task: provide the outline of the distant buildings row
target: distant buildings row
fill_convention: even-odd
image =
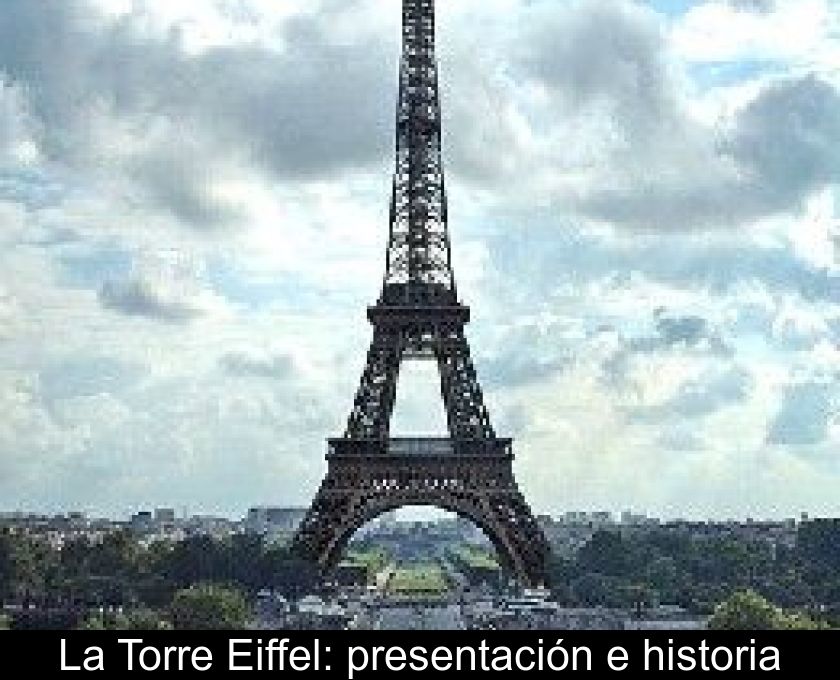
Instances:
[[[159,541],[178,542],[190,536],[206,535],[218,538],[243,533],[263,534],[268,542],[285,542],[290,538],[303,518],[306,510],[302,508],[277,508],[260,507],[250,509],[244,518],[238,520],[208,515],[179,516],[172,507],[138,511],[127,520],[115,520],[104,518],[92,518],[78,512],[55,515],[47,515],[17,512],[0,512],[0,528],[43,537],[55,548],[59,548],[69,541],[85,538],[94,543],[100,542],[105,535],[121,530],[128,530],[137,536],[139,541],[147,544]]]
[[[179,541],[191,535],[208,535],[218,538],[239,533],[249,533],[264,536],[267,542],[283,543],[289,540],[304,517],[306,509],[298,507],[253,507],[239,520],[206,515],[180,516],[171,507],[139,511],[126,521],[94,518],[75,512],[59,515],[44,515],[15,512],[0,512],[0,528],[45,536],[56,548],[68,540],[84,536],[97,543],[105,534],[122,529],[129,529],[143,542],[150,543],[160,540]],[[604,529],[616,530],[626,534],[658,528],[684,532],[696,537],[730,536],[740,540],[766,542],[774,546],[791,547],[795,544],[797,525],[808,518],[762,521],[750,519],[743,521],[717,521],[663,520],[629,512],[617,516],[609,512],[569,512],[556,517],[542,515],[538,519],[553,549],[560,555],[571,555],[588,542],[596,531]],[[425,544],[442,538],[473,543],[482,542],[482,533],[472,523],[458,518],[429,521],[399,521],[394,514],[386,514],[362,529],[361,536],[395,542],[411,537]]]
[[[798,524],[808,520],[808,514],[802,514],[798,522],[794,517],[782,520],[755,520],[751,518],[744,520],[705,521],[677,519],[664,521],[654,517],[626,512],[617,517],[610,512],[569,512],[556,518],[546,515],[539,516],[538,519],[549,542],[557,553],[563,556],[570,556],[588,542],[596,531],[603,530],[618,531],[624,535],[647,531],[656,528],[674,531],[698,538],[730,537],[747,542],[762,542],[771,545],[774,549],[781,546],[790,548],[795,545]]]

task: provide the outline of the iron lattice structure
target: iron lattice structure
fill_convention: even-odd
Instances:
[[[469,308],[459,303],[452,266],[441,145],[441,114],[435,46],[434,0],[403,0],[403,41],[396,125],[396,168],[393,181],[385,275],[380,299],[366,314],[374,330],[365,367],[343,437],[329,440],[328,472],[292,543],[293,550],[303,557],[317,562],[325,572],[334,566],[351,535],[361,526],[383,512],[406,505],[433,505],[458,513],[480,526],[495,545],[504,565],[526,585],[544,584],[548,544],[514,480],[510,439],[496,437],[486,408],[464,330],[470,318]],[[404,359],[434,360],[438,367],[450,438],[395,439],[389,436],[400,365]]]

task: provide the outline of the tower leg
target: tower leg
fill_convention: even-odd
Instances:
[[[390,418],[393,410],[402,351],[400,334],[392,329],[376,327],[368,353],[366,364],[348,421],[346,435],[351,438],[366,439],[378,438],[383,439],[388,437]]]
[[[462,328],[449,332],[439,340],[436,352],[441,383],[441,391],[447,415],[449,430],[453,438],[494,439],[495,435],[484,402],[476,372],[471,359],[469,347]]]

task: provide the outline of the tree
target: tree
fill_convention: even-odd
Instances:
[[[4,531],[0,535],[0,599],[12,598],[26,602],[43,601],[46,596],[51,576],[55,571],[56,555],[45,541],[27,536]]]
[[[716,609],[708,624],[710,629],[725,630],[776,630],[809,629],[821,627],[804,614],[797,613],[787,614],[754,591],[750,590],[736,592],[727,600],[720,604]]]
[[[604,575],[616,577],[626,576],[630,565],[628,557],[628,546],[624,545],[622,537],[618,532],[603,530],[594,532],[589,542],[580,549],[577,555],[577,561],[586,571],[599,573]]]
[[[257,591],[264,585],[262,565],[264,551],[263,538],[259,535],[245,533],[231,536],[227,545],[225,546],[230,556],[230,579],[239,586],[253,593]]]
[[[0,604],[12,593],[15,572],[12,538],[9,533],[4,530],[0,534]]]
[[[314,589],[319,582],[320,578],[317,566],[308,561],[293,556],[287,548],[272,546],[265,550],[261,560],[261,570],[263,575],[262,584],[270,587],[288,597],[297,597]]]
[[[807,562],[826,567],[840,570],[840,519],[816,519],[802,524],[798,529],[796,549]]]
[[[195,630],[233,630],[243,628],[250,615],[248,604],[241,592],[233,588],[205,582],[176,592],[171,608],[173,624],[176,629]]]
[[[126,613],[120,612],[91,612],[81,625],[79,629],[88,630],[169,630],[172,626],[153,610],[141,608]]]
[[[708,624],[709,629],[728,630],[772,630],[778,628],[779,610],[760,595],[751,590],[737,592],[717,607]]]
[[[151,609],[145,608],[139,608],[128,613],[127,617],[130,630],[169,630],[173,626],[157,612]]]
[[[677,600],[680,580],[680,575],[673,557],[669,556],[658,556],[645,566],[644,579],[651,589],[655,590],[660,601],[673,602]]]
[[[185,588],[200,582],[230,582],[232,575],[231,565],[234,560],[231,551],[226,549],[222,542],[206,535],[199,535],[189,537],[176,544],[171,551],[164,554],[160,570],[167,580],[178,587]]]

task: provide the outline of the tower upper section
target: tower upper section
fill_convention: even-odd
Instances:
[[[396,121],[396,161],[390,210],[390,223],[386,270],[380,306],[452,306],[458,303],[451,260],[447,221],[447,206],[441,150],[441,113],[435,52],[435,13],[433,0],[403,0],[402,36],[403,49],[400,67],[399,94]]]

